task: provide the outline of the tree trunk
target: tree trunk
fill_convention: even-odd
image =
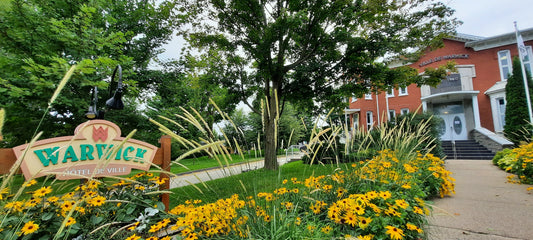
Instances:
[[[278,129],[277,122],[277,115],[278,107],[274,96],[270,96],[268,100],[269,101],[268,106],[269,110],[265,112],[263,117],[264,121],[265,137],[264,142],[265,140],[265,154],[264,167],[265,169],[274,170],[278,169],[277,154],[277,127]]]

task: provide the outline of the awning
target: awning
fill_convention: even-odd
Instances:
[[[360,112],[360,109],[344,109],[344,113],[347,114],[351,114],[355,113]]]
[[[477,96],[479,93],[479,91],[451,91],[453,92],[448,92],[440,93],[423,97],[422,96],[421,101],[424,101],[434,103],[443,103],[447,102],[460,101],[466,99],[470,99],[474,96]]]
[[[486,91],[485,92],[484,94],[489,95],[491,95],[495,93],[504,92],[506,87],[507,81],[498,81],[490,88]]]

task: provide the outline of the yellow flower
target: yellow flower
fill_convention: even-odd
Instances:
[[[357,239],[364,240],[371,240],[375,237],[373,236],[375,235],[370,234],[363,236],[361,235],[357,236]]]
[[[384,191],[383,193],[383,191],[379,193],[379,196],[383,199],[385,200],[391,197],[392,194],[388,191]]]
[[[60,206],[62,210],[63,211],[65,212],[70,211],[70,209],[74,206],[74,202],[70,201],[66,201]]]
[[[42,187],[39,189],[33,192],[33,196],[36,197],[43,197],[48,194],[52,192],[51,186],[47,186],[49,187]]]
[[[58,197],[54,196],[52,197],[50,197],[46,200],[48,200],[48,202],[54,203],[58,201],[60,199]]]
[[[34,223],[33,221],[28,221],[30,222],[25,223],[21,230],[21,233],[25,235],[31,234],[39,229],[39,225]]]
[[[136,228],[140,223],[141,222],[136,222],[136,223],[126,229],[132,231],[136,229]]]
[[[76,221],[73,217],[69,217],[69,218],[66,223],[65,226],[67,226],[67,227],[76,223]]]
[[[100,206],[104,204],[106,199],[105,197],[101,196],[97,196],[93,198],[88,201],[88,204],[92,206]]]
[[[24,185],[26,187],[28,187],[36,184],[38,182],[34,179],[30,180],[29,182],[25,182]]]
[[[346,191],[347,190],[341,187],[340,186],[337,190],[337,197],[339,198],[343,196]]]
[[[410,223],[407,223],[406,226],[408,230],[417,231],[418,233],[422,233],[423,231],[423,230],[417,227],[417,226]]]
[[[329,234],[331,232],[332,228],[332,227],[328,225],[322,228],[321,229],[322,232],[326,234]]]
[[[137,234],[133,234],[133,235],[125,239],[128,240],[137,240],[141,238],[142,237],[135,235]]]
[[[351,212],[348,212],[344,218],[343,218],[346,224],[351,225],[352,227],[356,227],[354,226],[357,225],[358,221],[358,216]]]
[[[99,187],[98,186],[101,184],[99,182],[95,180],[90,180],[92,181],[87,182],[87,188],[91,189],[95,189]]]
[[[358,225],[360,228],[364,230],[364,229],[368,227],[368,226],[372,221],[372,219],[370,218],[365,217],[361,217]]]
[[[299,217],[297,217],[295,221],[295,224],[299,226],[301,223],[301,218]]]
[[[34,207],[41,202],[41,198],[32,198],[32,199],[27,201],[26,203],[25,201],[25,207],[28,208]]]
[[[395,200],[396,205],[404,209],[406,209],[409,205],[405,200],[401,199],[399,200]]]
[[[395,240],[399,240],[403,239],[403,235],[404,237],[405,235],[402,230],[393,226],[386,226],[385,228],[387,229],[386,234],[388,234],[389,235],[391,239]]]

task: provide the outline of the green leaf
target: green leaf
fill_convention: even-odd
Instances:
[[[161,211],[165,211],[165,207],[164,203],[160,202],[157,202],[156,204],[156,208]]]
[[[48,212],[44,214],[43,215],[41,218],[43,221],[47,221],[51,219],[54,215],[54,213],[50,212]]]
[[[126,215],[127,213],[128,215],[133,213],[135,211],[135,207],[131,206],[133,207],[129,207],[126,211]]]
[[[104,219],[103,217],[91,216],[90,220],[93,225],[97,225],[101,223]]]

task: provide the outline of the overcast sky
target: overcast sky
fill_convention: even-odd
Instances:
[[[462,33],[479,36],[486,37],[494,36],[515,31],[513,22],[516,21],[519,29],[533,28],[533,0],[443,0],[444,3],[456,10],[455,16],[464,23],[456,31]]]
[[[456,10],[455,17],[464,22],[457,30],[457,32],[467,34],[485,37],[489,37],[512,32],[514,31],[514,26],[513,22],[517,21],[519,30],[529,28],[533,28],[533,0],[443,0],[444,3]],[[174,58],[178,58],[183,42],[175,37],[165,48],[165,53],[161,54],[160,58],[165,59]]]

